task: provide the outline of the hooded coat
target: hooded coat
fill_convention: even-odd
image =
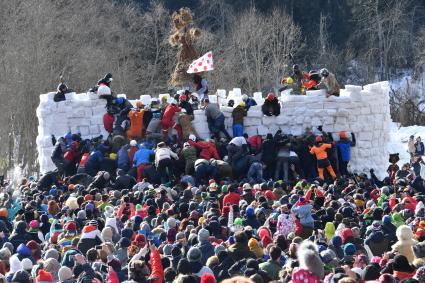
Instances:
[[[392,251],[395,252],[399,253],[400,255],[404,255],[408,260],[410,264],[413,262],[414,258],[413,246],[417,243],[413,238],[413,233],[411,229],[407,226],[405,225],[401,225],[403,226],[398,227],[396,233],[398,240],[392,247]]]

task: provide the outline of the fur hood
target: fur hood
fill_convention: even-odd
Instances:
[[[310,241],[304,241],[300,246],[298,250],[297,255],[301,269],[308,270],[315,274],[318,277],[322,279],[324,276],[324,264],[321,259],[319,254],[317,245]]]

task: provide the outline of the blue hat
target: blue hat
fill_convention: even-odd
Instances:
[[[382,222],[386,224],[391,223],[391,217],[389,215],[385,215],[384,217],[383,215]]]
[[[49,192],[49,195],[55,196],[56,197],[58,193],[57,189],[55,188],[57,187],[52,187]]]
[[[341,246],[342,244],[342,238],[339,236],[334,236],[332,239],[332,245],[336,247]]]
[[[118,97],[116,101],[117,101],[117,105],[118,103],[119,105],[123,103],[124,101],[123,97]]]
[[[246,215],[250,217],[255,215],[255,212],[253,207],[252,206],[248,206],[246,209]]]
[[[350,256],[351,254],[351,256],[355,254],[356,250],[356,249],[355,245],[351,243],[346,243],[348,244],[345,244],[343,249],[345,257],[346,256]]]

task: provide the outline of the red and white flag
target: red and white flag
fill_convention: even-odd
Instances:
[[[192,62],[189,67],[187,71],[187,73],[197,73],[201,72],[214,70],[213,60],[212,51],[208,52],[201,57]]]

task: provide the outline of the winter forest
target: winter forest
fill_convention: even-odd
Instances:
[[[175,65],[176,51],[169,43],[172,13],[182,7],[189,7],[193,11],[195,25],[203,31],[195,44],[201,55],[212,49],[215,57],[215,71],[206,76],[212,91],[240,87],[244,93],[265,92],[279,88],[280,80],[296,62],[305,70],[327,68],[334,73],[342,84],[365,84],[382,80],[399,80],[407,76],[411,78],[405,86],[391,92],[392,118],[403,125],[425,124],[423,68],[425,61],[425,2],[409,0],[296,0],[186,0],[138,1],[86,0],[40,0],[36,1],[0,1],[0,27],[2,36],[0,42],[0,91],[1,95],[0,114],[0,153],[0,169],[4,172],[15,165],[20,165],[31,172],[35,172],[37,158],[35,140],[37,133],[37,121],[35,114],[40,94],[55,90],[61,76],[69,87],[79,92],[85,92],[106,72],[114,73],[114,91],[134,98],[144,94],[154,95],[168,91],[168,81]]]

